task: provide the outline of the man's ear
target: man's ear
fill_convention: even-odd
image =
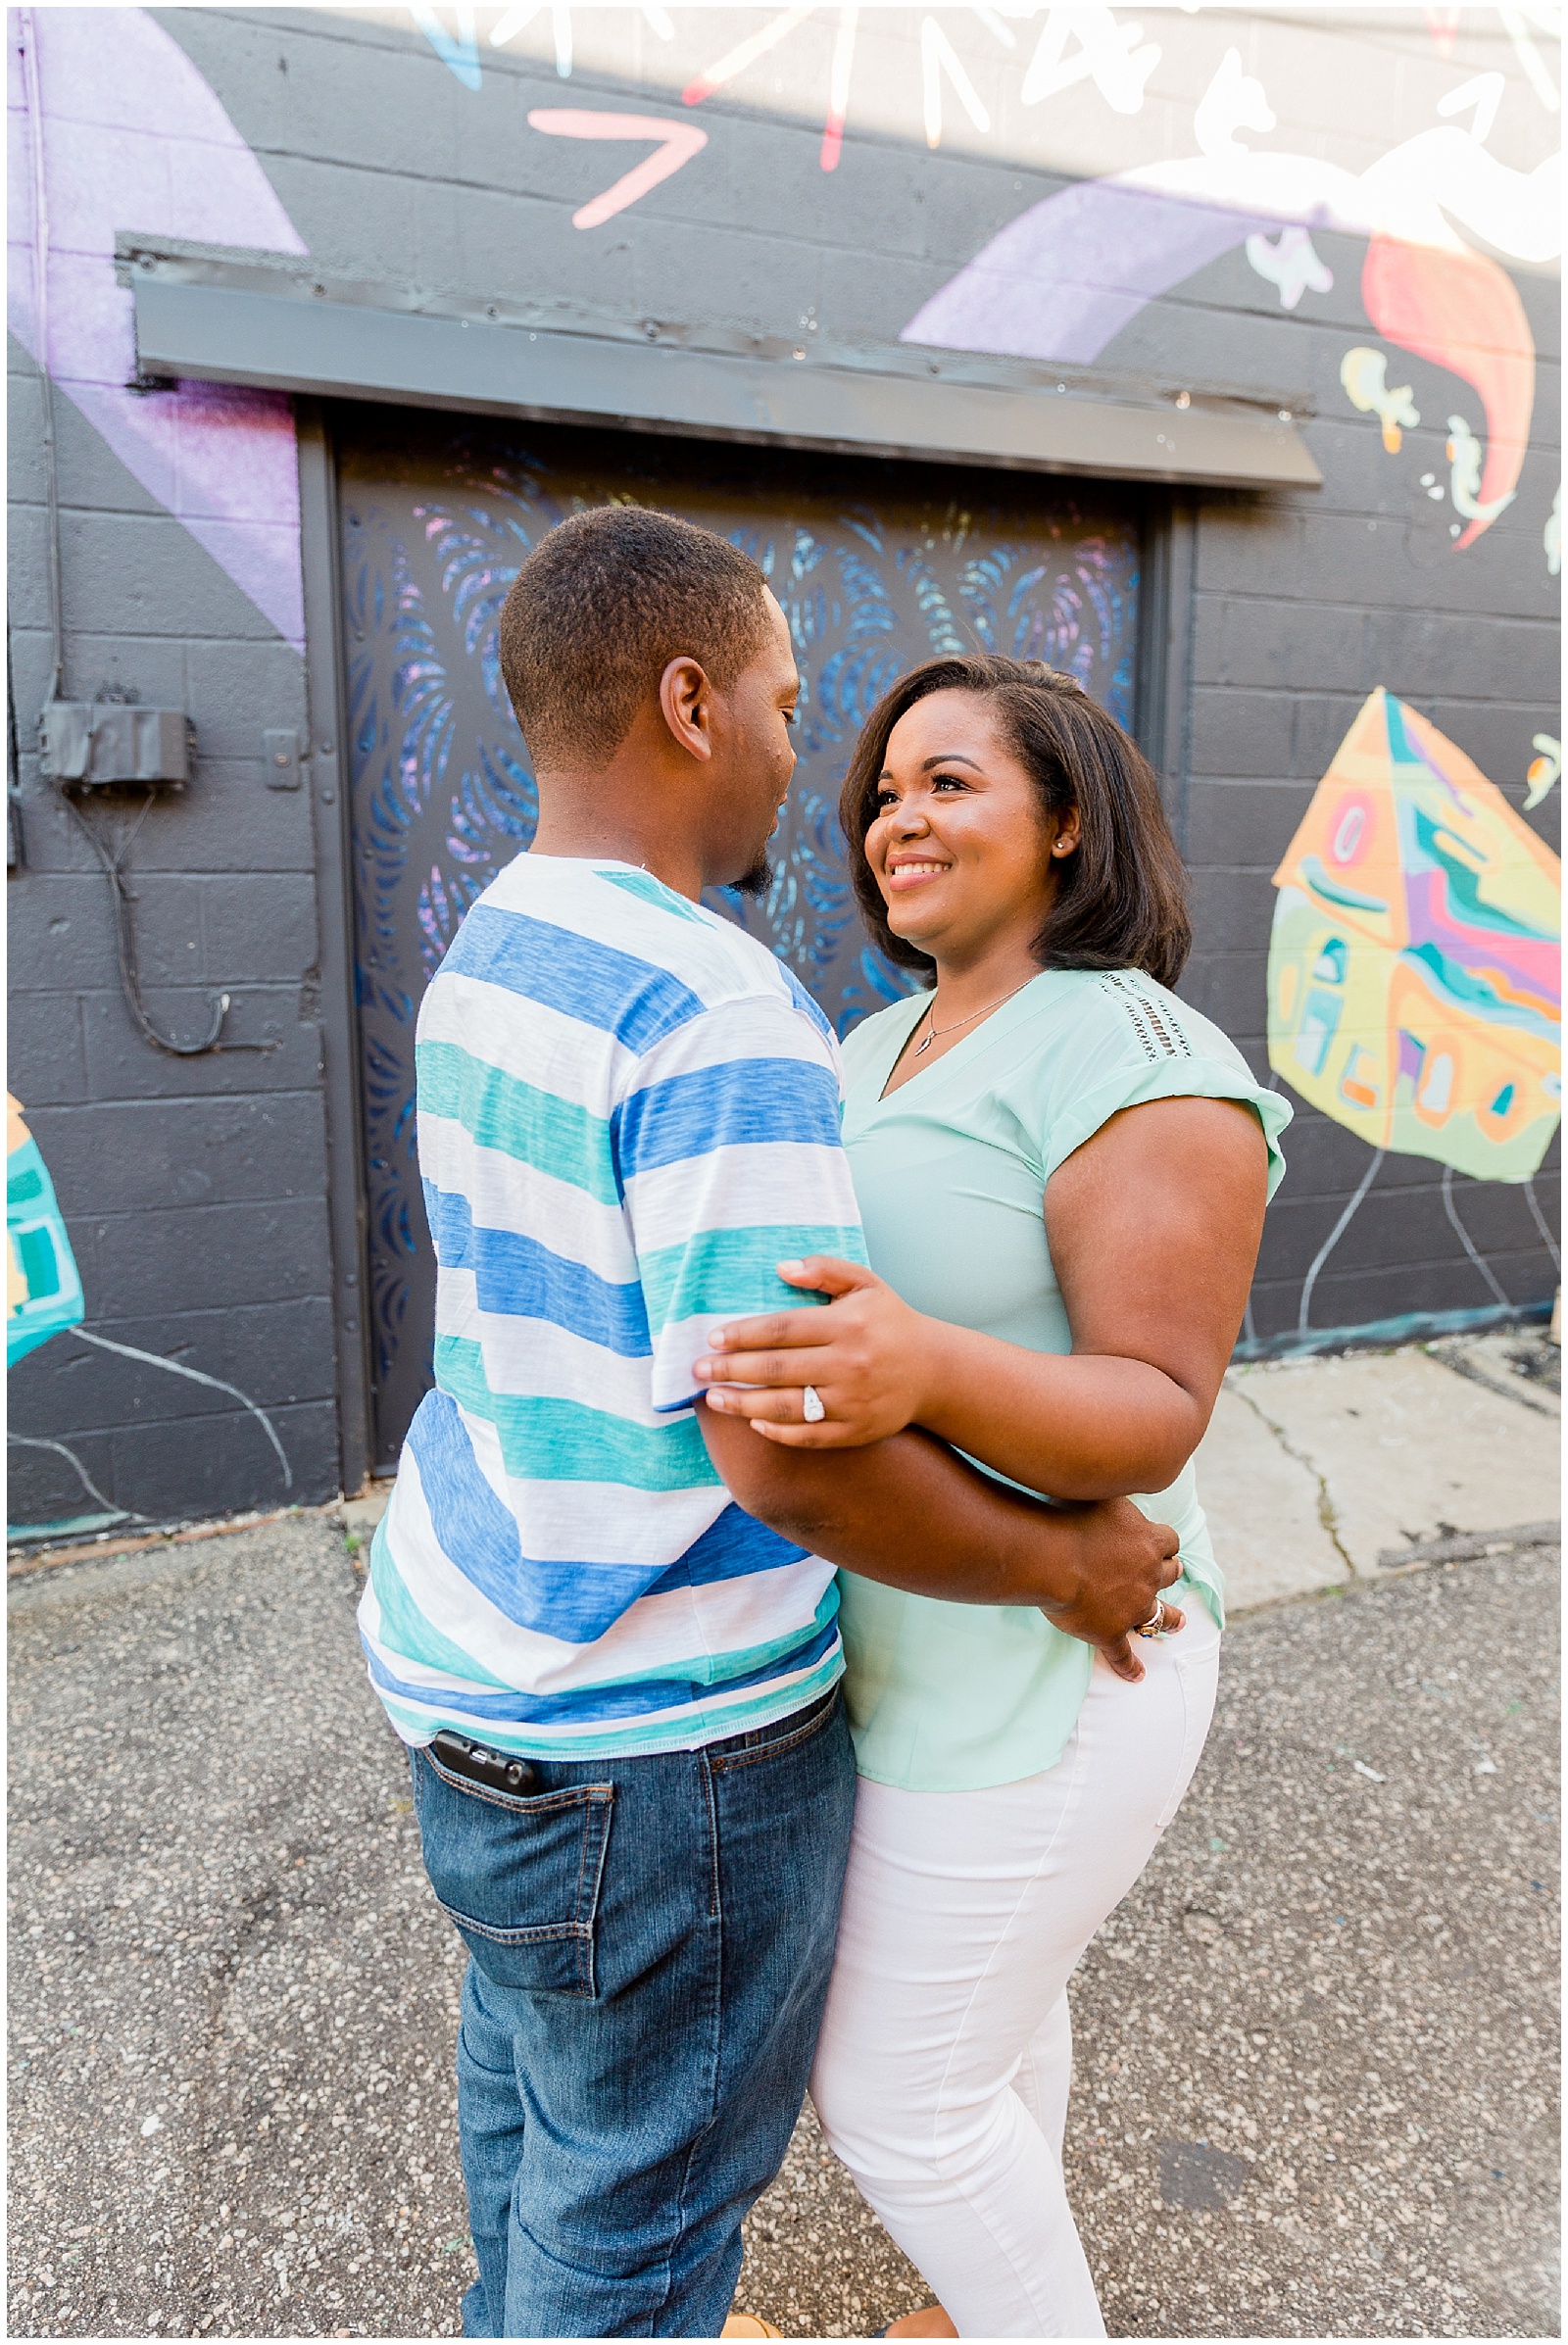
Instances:
[[[679,746],[701,761],[709,761],[712,757],[711,720],[711,686],[701,663],[688,656],[679,656],[668,662],[661,678],[659,696],[662,712],[671,736]]]

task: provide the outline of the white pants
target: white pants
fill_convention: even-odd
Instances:
[[[1106,2333],[1065,2193],[1060,2160],[1072,2067],[1067,1981],[1095,1930],[1133,1885],[1189,1785],[1208,1730],[1216,1693],[1220,1636],[1200,1601],[1188,1601],[1186,1628],[1168,1640],[1140,1643],[1146,1681],[1129,1686],[1097,1656],[1079,1722],[1059,1763],[1045,1773],[998,1787],[956,1793],[909,1792],[861,1779],[836,1961],[810,2089],[827,2137],[895,2240],[918,2268],[963,2336],[1097,2338]]]

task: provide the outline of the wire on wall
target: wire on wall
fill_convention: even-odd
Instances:
[[[46,540],[51,663],[46,708],[65,700],[66,646],[62,570],[62,543],[58,450],[49,324],[49,216],[35,12],[28,6],[20,12],[32,186],[32,271],[42,407],[42,442],[48,522]],[[183,1043],[160,1029],[148,1008],[141,990],[128,867],[128,853],[156,795],[150,786],[140,811],[120,839],[105,838],[66,780],[56,783],[59,796],[109,880],[114,902],[118,963],[125,1003],[138,1033],[152,1048],[182,1058],[220,1050],[268,1050],[270,1044],[223,1044],[220,1038],[231,1001],[226,991],[215,1000],[209,1031],[201,1040]],[[20,843],[20,818],[13,805],[8,810]],[[10,860],[21,860],[19,844]]]
[[[111,847],[107,845],[69,788],[62,785],[59,795],[105,872],[114,897],[118,962],[125,1003],[139,1034],[150,1046],[175,1056],[195,1056],[217,1049],[231,998],[224,991],[213,1004],[212,1021],[204,1039],[182,1043],[160,1030],[145,1002],[140,984],[133,912],[134,900],[127,883],[128,854],[156,795],[149,787],[141,809],[126,833]],[[266,1049],[266,1045],[229,1046],[225,1048]]]

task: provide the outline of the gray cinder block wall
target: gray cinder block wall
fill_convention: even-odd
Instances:
[[[34,730],[50,668],[38,373],[13,337],[10,346],[10,630],[24,864],[10,874],[10,1090],[23,1103],[55,1184],[82,1279],[90,1330],[234,1386],[270,1417],[288,1459],[289,1480],[261,1422],[229,1393],[63,1335],[31,1353],[10,1374],[10,1522],[24,1525],[122,1510],[158,1520],[319,1498],[337,1488],[336,1376],[329,1291],[318,946],[309,796],[266,788],[263,731],[306,723],[303,663],[192,536],[140,487],[68,399],[57,397],[67,695],[119,694],[189,711],[197,730],[195,773],[182,791],[157,793],[129,852],[139,958],[148,1004],[164,1029],[181,1040],[203,1034],[218,992],[233,997],[220,1052],[182,1059],[153,1050],[135,1033],[120,988],[112,893],[101,866],[39,770]],[[141,793],[117,793],[86,819],[122,834],[141,814]]]
[[[182,1061],[154,1053],[135,1036],[119,991],[108,884],[40,773],[32,740],[49,669],[38,377],[32,359],[10,342],[11,653],[24,863],[11,874],[11,1090],[23,1102],[64,1206],[87,1295],[87,1332],[219,1381],[223,1390],[64,1335],[29,1356],[12,1376],[11,1522],[26,1525],[102,1512],[162,1519],[323,1498],[341,1482],[321,1015],[350,973],[321,963],[309,795],[265,787],[263,731],[308,724],[304,664],[193,537],[135,481],[66,397],[57,401],[68,692],[122,691],[190,711],[198,745],[190,786],[154,803],[130,852],[142,965],[153,1010],[175,1032],[195,1031],[218,989],[233,996],[225,1052]],[[320,269],[386,285],[576,305],[609,314],[892,343],[914,312],[1006,223],[1074,175],[1018,162],[1018,64],[1010,63],[1000,155],[958,125],[937,152],[876,106],[851,120],[836,172],[820,170],[821,120],[797,103],[787,43],[771,111],[766,74],[737,81],[686,115],[656,30],[634,11],[580,12],[570,80],[550,64],[548,23],[503,50],[476,44],[469,86],[402,11],[192,9],[154,12],[249,145]],[[1411,453],[1442,480],[1452,377],[1422,359],[1395,354],[1423,417],[1397,466],[1339,387],[1346,345],[1376,340],[1357,296],[1364,239],[1318,233],[1335,288],[1287,312],[1238,249],[1146,305],[1101,355],[1106,368],[1304,389],[1312,407],[1303,434],[1326,478],[1315,495],[1199,495],[1178,741],[1166,745],[1172,803],[1195,877],[1199,947],[1184,990],[1265,1066],[1263,975],[1277,863],[1356,708],[1378,684],[1418,706],[1519,807],[1536,734],[1555,734],[1556,597],[1540,546],[1559,468],[1556,285],[1545,273],[1514,272],[1538,347],[1534,425],[1514,513],[1455,559],[1410,497]],[[1317,1284],[1313,1324],[1342,1327],[1549,1299],[1557,1273],[1518,1187],[1444,1179],[1436,1163],[1394,1156]],[[1293,1329],[1304,1274],[1364,1172],[1365,1146],[1298,1102],[1288,1187],[1271,1216],[1248,1336],[1264,1344]],[[1117,117],[1080,76],[1065,145],[1102,135],[1114,167],[1192,145],[1194,101],[1224,46],[1285,40],[1241,13],[1152,24],[1169,57],[1137,122]],[[566,104],[702,120],[705,155],[589,236],[572,229],[573,211],[644,149],[535,135],[527,115]],[[1342,73],[1338,87],[1289,91],[1292,112],[1369,156],[1393,140]],[[675,12],[678,53],[708,60],[761,24],[765,11]],[[917,89],[921,12],[860,12],[906,62]],[[1433,65],[1416,13],[1367,39],[1408,47],[1412,87]],[[596,24],[622,19],[623,68],[595,64]],[[1555,844],[1560,792],[1526,817]],[[1518,122],[1526,82],[1496,37]],[[1551,1211],[1555,1146],[1535,1194]],[[1442,88],[1476,68],[1460,44]]]

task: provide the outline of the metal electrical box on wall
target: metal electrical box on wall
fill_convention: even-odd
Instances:
[[[189,776],[194,727],[183,710],[112,703],[55,702],[46,705],[38,722],[43,773],[52,780],[93,786],[183,783]]]

